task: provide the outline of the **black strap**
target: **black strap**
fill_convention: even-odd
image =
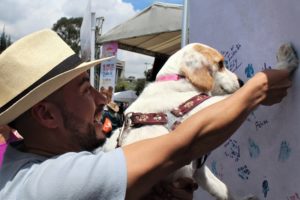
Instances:
[[[201,168],[205,163],[208,157],[208,154],[206,154],[196,160],[197,163],[196,166],[197,169]]]
[[[54,77],[62,73],[72,69],[79,65],[81,63],[82,63],[81,59],[75,54],[74,54],[67,58],[57,65],[50,71],[38,80],[25,90],[19,94],[7,103],[0,108],[0,113],[4,112],[7,109],[16,102],[24,96],[26,95],[32,90],[41,84]]]

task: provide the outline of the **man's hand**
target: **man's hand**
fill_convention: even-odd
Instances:
[[[193,193],[198,187],[197,183],[196,183],[190,178],[182,177],[184,178],[179,178],[175,181],[170,183],[171,182],[162,181],[157,184],[152,188],[151,192],[142,198],[144,200],[172,200],[176,199],[177,200],[192,200],[193,198]]]
[[[289,77],[290,74],[288,70],[266,70],[262,72],[266,77],[268,81],[268,83],[266,97],[262,103],[262,105],[272,105],[281,102],[283,98],[287,95],[287,90],[291,87],[292,83]]]

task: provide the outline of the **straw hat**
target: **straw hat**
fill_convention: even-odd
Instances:
[[[119,107],[116,103],[111,101],[111,102],[108,103],[107,106],[114,111],[117,112],[119,111]]]
[[[75,53],[56,33],[47,29],[30,34],[14,43],[1,54],[0,55],[0,125],[6,124],[12,121],[34,105],[79,75],[93,66],[103,61],[111,58],[112,57],[86,62],[81,62],[80,58]]]

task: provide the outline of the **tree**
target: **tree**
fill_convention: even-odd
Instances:
[[[152,68],[145,71],[144,72],[145,78],[146,76],[146,81],[154,81],[150,79],[152,78],[152,70],[152,69]]]
[[[119,80],[118,78],[117,84],[115,86],[115,92],[118,92],[128,90],[134,90],[136,86],[136,85],[135,81],[133,81],[131,82],[125,79],[120,78]]]
[[[57,32],[64,41],[78,54],[79,54],[80,48],[80,29],[82,22],[83,18],[82,17],[74,18],[69,18],[63,17],[57,21],[53,26],[52,29]]]
[[[129,81],[131,80],[125,79],[118,79],[117,84],[115,86],[115,92],[118,92],[128,90],[135,90],[137,95],[141,94],[141,93],[146,85],[147,83],[144,77],[140,79],[136,79]]]
[[[139,96],[142,92],[146,85],[146,80],[144,79],[137,79],[135,90],[137,95]]]
[[[6,35],[5,30],[5,29],[4,27],[0,37],[0,54],[9,46],[12,44],[11,39],[9,35]]]

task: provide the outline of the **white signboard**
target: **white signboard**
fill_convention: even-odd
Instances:
[[[116,57],[114,57],[114,58],[107,61],[105,61],[101,63],[100,80],[100,87],[104,87],[106,89],[113,88],[115,87],[116,75]],[[102,47],[102,57],[116,56],[117,54],[118,45],[117,42],[113,42],[109,43],[105,43]]]
[[[251,193],[257,195],[260,199],[279,200],[300,200],[300,82],[300,71],[298,70],[293,79],[293,86],[290,90],[287,98],[280,104],[270,107],[261,106],[251,114],[239,130],[233,136],[217,149],[211,153],[206,163],[215,175],[227,184],[234,194],[243,196]],[[225,57],[228,68],[238,74],[242,80],[246,81],[259,71],[275,66],[277,49],[283,43],[291,41],[300,56],[300,0],[232,0],[228,1],[214,0],[201,1],[197,0],[190,0],[190,43],[199,42],[207,44],[221,51]],[[200,189],[196,192],[195,199],[207,200],[214,199]]]

